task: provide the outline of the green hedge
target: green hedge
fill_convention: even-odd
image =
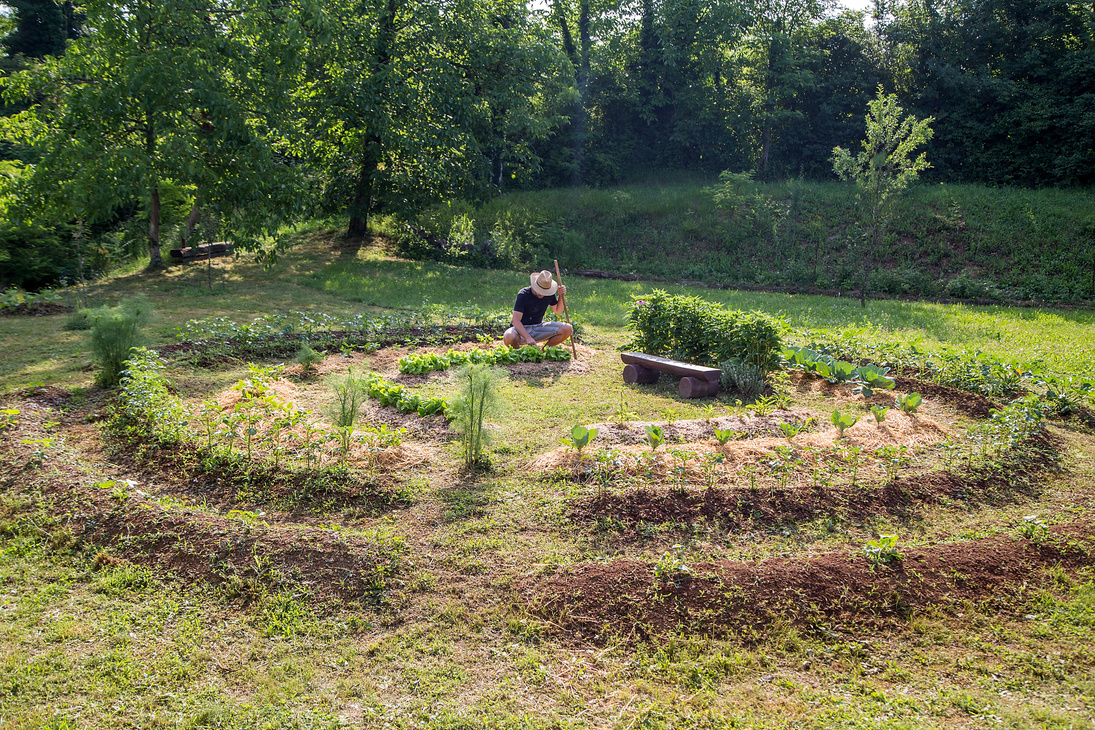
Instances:
[[[671,295],[661,290],[654,290],[651,294],[635,298],[629,317],[629,327],[633,336],[626,349],[691,363],[717,367],[719,363],[734,359],[750,363],[767,372],[777,369],[782,348],[778,321],[762,313],[729,310],[697,297]]]

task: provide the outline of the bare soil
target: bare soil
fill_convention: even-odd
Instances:
[[[782,621],[826,631],[853,625],[903,623],[916,609],[965,601],[979,601],[1002,594],[1026,594],[1042,582],[1045,569],[1060,568],[1070,571],[1095,564],[1095,526],[1079,522],[1055,527],[1040,541],[1004,536],[901,550],[901,558],[888,564],[872,564],[865,556],[829,553],[794,559],[773,558],[755,562],[718,562],[693,564],[691,573],[658,579],[649,563],[630,561],[576,565],[546,577],[526,577],[519,582],[519,592],[534,614],[583,640],[605,641],[614,636],[637,641],[672,633],[687,633],[752,640],[760,637],[773,622]]]

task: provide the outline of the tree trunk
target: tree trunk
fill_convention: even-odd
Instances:
[[[161,204],[158,186],[154,186],[151,193],[149,227],[149,246],[150,256],[149,269],[159,269],[164,268],[160,247]]]
[[[375,205],[375,190],[376,176],[382,157],[382,141],[378,135],[370,134],[366,139],[362,155],[358,181],[353,201],[350,206],[350,217],[346,237],[359,240],[367,236],[369,217]],[[395,20],[398,9],[396,0],[387,0],[387,5],[379,24],[376,43],[375,58],[372,69],[373,78],[383,78],[383,72],[391,64],[391,56],[395,38]],[[378,93],[381,105],[385,104],[388,96],[386,87],[381,87]]]

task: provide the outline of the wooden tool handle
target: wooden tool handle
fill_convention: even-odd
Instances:
[[[561,297],[564,307],[564,313],[567,324],[570,325],[569,313],[564,293]],[[556,272],[556,279],[557,283],[561,284],[561,276],[559,268],[558,261],[554,259],[554,264]],[[572,357],[576,360],[576,348],[572,332],[571,338],[572,352]]]

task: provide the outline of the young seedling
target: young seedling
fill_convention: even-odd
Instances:
[[[712,421],[715,415],[715,406],[712,404],[708,404],[701,409],[703,416],[706,425],[710,427],[712,425]]]
[[[20,411],[14,408],[0,410],[0,431],[2,431],[13,426],[15,422],[15,417],[19,415]]]
[[[782,422],[784,423],[780,423],[780,428],[786,439],[790,442],[802,431],[806,428],[808,424],[804,422],[803,424],[797,424]]]
[[[314,372],[317,364],[324,360],[324,356],[320,353],[316,352],[307,342],[303,342],[298,350],[295,358],[295,362],[301,365],[303,371],[309,373]]]
[[[878,426],[884,421],[889,408],[877,405],[871,405],[871,412]]]
[[[680,414],[679,410],[672,408],[667,408],[662,411],[663,418],[666,420],[667,427],[672,427],[675,423]]]
[[[679,582],[689,579],[694,571],[681,560],[677,551],[682,550],[682,545],[676,544],[666,551],[654,566],[653,571],[656,580],[662,583],[670,581]]]
[[[915,413],[922,402],[922,398],[919,393],[914,392],[897,397],[897,404],[903,412],[910,414]]]
[[[858,417],[848,413],[843,414],[838,410],[834,410],[831,416],[831,421],[838,431],[838,438],[843,438],[845,430],[855,425],[858,421]]]
[[[583,449],[597,436],[597,429],[589,429],[580,425],[574,425],[571,430],[571,438],[562,438],[559,440],[577,451],[581,460]]]
[[[635,412],[631,411],[623,389],[618,392],[618,399],[617,406],[613,414],[614,423],[620,427],[624,427],[628,421],[635,420],[638,416]]]
[[[719,429],[715,428],[714,431],[715,436],[720,446],[725,446],[729,440],[735,440],[744,437],[745,433],[743,432],[730,429]]]
[[[664,433],[661,427],[652,424],[646,426],[646,441],[651,448],[652,452],[656,451],[658,447],[664,443]]]
[[[869,541],[863,550],[864,554],[872,564],[887,564],[901,559],[901,553],[896,549],[897,537],[896,533],[891,535],[879,535],[877,540]]]

